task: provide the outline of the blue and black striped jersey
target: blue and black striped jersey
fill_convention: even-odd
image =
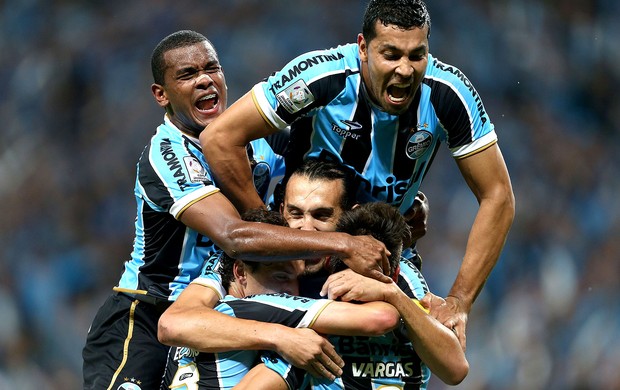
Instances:
[[[124,271],[115,290],[148,295],[165,300],[175,300],[184,288],[199,274],[204,262],[217,248],[211,240],[186,226],[178,220],[183,211],[196,202],[219,191],[204,157],[198,140],[183,133],[165,116],[164,123],[160,125],[143,152],[137,164],[137,174],[134,191],[137,207],[133,248],[130,260],[125,262]],[[252,164],[255,187],[265,202],[269,203],[275,185],[284,175],[284,159],[275,153],[265,139],[252,141],[247,150]]]
[[[333,381],[321,379],[306,375],[302,389],[323,390],[395,389],[408,390],[426,389],[431,374],[429,368],[420,360],[407,336],[407,330],[403,326],[385,335],[377,337],[345,336],[330,336],[329,339],[345,362],[342,376]],[[428,286],[421,273],[409,260],[401,259],[398,286],[411,298],[421,300],[428,291]]]
[[[261,361],[265,362],[269,368],[278,373],[287,383],[290,389],[299,388],[303,374],[272,352],[266,351],[235,351],[220,353],[202,353],[186,348],[172,348],[170,353],[164,378],[164,388],[211,389],[232,389],[254,365]],[[227,296],[216,305],[215,310],[234,317],[253,320],[282,324],[286,326],[300,328],[309,327],[325,306],[332,301],[325,299],[317,300],[283,294],[264,294],[247,297],[242,299]]]
[[[293,172],[306,157],[314,157],[339,161],[355,170],[359,186],[357,198],[360,202],[379,200],[398,206],[402,212],[407,211],[412,205],[421,183],[442,141],[446,143],[454,158],[461,158],[486,148],[498,141],[494,129],[479,96],[472,84],[460,70],[437,59],[429,54],[425,77],[409,110],[400,115],[387,114],[369,100],[361,76],[361,64],[356,43],[334,48],[306,53],[289,62],[284,68],[254,86],[252,93],[256,105],[266,120],[279,130],[290,126],[290,143],[286,158],[287,175]]]

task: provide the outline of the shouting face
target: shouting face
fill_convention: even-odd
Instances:
[[[412,102],[416,91],[423,79],[428,61],[428,27],[404,29],[393,25],[385,25],[377,20],[375,27],[376,35],[371,41],[366,41],[362,33],[358,37],[358,43],[360,56],[362,63],[362,75],[365,86],[372,101],[387,113],[398,115],[408,109]]]

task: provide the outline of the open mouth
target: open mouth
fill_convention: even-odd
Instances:
[[[208,111],[212,110],[217,107],[218,101],[219,103],[219,98],[217,94],[213,93],[211,94],[206,95],[198,100],[195,105],[198,110],[203,111]]]
[[[387,91],[388,98],[392,103],[399,104],[405,102],[408,98],[410,96],[411,84],[395,84],[388,86]]]

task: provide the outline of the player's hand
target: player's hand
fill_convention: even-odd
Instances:
[[[432,313],[437,313],[440,307],[447,304],[446,303],[445,299],[430,292],[428,292],[420,301],[421,305]],[[436,316],[433,317],[437,318]]]
[[[429,212],[429,205],[428,198],[420,190],[417,194],[412,207],[407,211],[403,215],[410,228],[410,239],[403,243],[403,249],[412,246],[415,242],[426,234],[427,230],[427,224]]]
[[[332,380],[342,375],[342,369],[344,362],[335,350],[332,344],[324,337],[318,334],[314,330],[307,328],[289,328],[285,332],[281,332],[276,350],[283,358],[293,365],[297,367],[305,370],[315,377],[324,377]]]
[[[390,284],[366,277],[351,270],[344,270],[331,275],[327,279],[322,288],[320,294],[334,300],[339,299],[343,301],[360,301],[364,302],[377,301],[385,301],[391,287],[394,282],[390,279]]]
[[[388,258],[390,254],[383,243],[368,235],[364,236],[350,236],[347,245],[347,254],[342,260],[346,263],[349,268],[362,275],[387,283],[391,282],[391,278],[388,276],[390,272],[390,266]]]
[[[434,294],[428,293],[421,301],[422,305],[430,309],[430,314],[445,326],[454,331],[464,352],[466,349],[466,327],[468,319],[468,313],[463,306],[461,302],[457,297],[449,296],[444,300]]]

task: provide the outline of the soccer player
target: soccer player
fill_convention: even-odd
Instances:
[[[318,331],[328,335],[345,361],[342,377],[332,381],[307,375],[301,388],[326,389],[363,389],[380,388],[423,389],[427,387],[431,371],[446,383],[452,385],[460,383],[468,373],[469,366],[464,353],[455,334],[427,313],[418,302],[429,291],[424,279],[413,263],[399,257],[407,227],[406,222],[396,209],[383,202],[371,202],[344,212],[338,223],[338,231],[346,231],[352,234],[371,234],[383,242],[394,256],[390,256],[392,274],[397,281],[388,284],[369,279],[349,270],[337,272],[348,268],[338,258],[330,258],[325,266],[331,274],[323,290],[330,297],[369,302],[385,301],[397,310],[402,319],[402,325],[393,331],[374,335],[347,333],[338,328],[333,328],[323,322],[331,319],[331,314],[353,331],[358,327],[367,326],[363,316],[353,314],[352,309],[346,310],[342,302],[331,303],[316,315],[309,326]],[[281,367],[283,363],[276,357],[271,357],[255,368],[240,382],[236,389],[285,389]],[[288,306],[276,299],[269,304],[289,307],[288,311],[278,316],[264,316],[269,320],[284,323],[294,317],[295,300],[289,298]],[[312,305],[323,300],[306,300],[303,305]],[[288,378],[288,384],[295,383]]]
[[[114,291],[99,310],[89,330],[83,353],[84,389],[114,389],[138,384],[147,390],[160,386],[169,348],[158,341],[157,326],[160,315],[179,295],[189,282],[200,274],[202,264],[217,247],[230,254],[253,260],[279,261],[312,257],[322,254],[340,254],[357,261],[351,265],[370,275],[389,280],[379,269],[388,267],[384,245],[370,237],[353,237],[339,233],[305,232],[282,227],[243,221],[234,207],[219,190],[204,159],[198,137],[201,131],[227,108],[227,99],[225,78],[215,49],[206,37],[193,31],[179,31],[164,38],[153,51],[151,62],[154,81],[151,89],[156,102],[165,112],[163,121],[144,150],[138,162],[135,189],[137,212],[133,252]],[[300,367],[329,365],[326,369],[339,371],[339,359],[330,344],[317,334],[286,329],[277,338],[265,339],[270,333],[264,329],[272,324],[251,324],[226,316],[228,330],[233,326],[243,331],[230,336],[244,348],[257,347],[279,351]],[[259,183],[269,182],[279,169],[277,157],[264,140],[252,143],[247,151],[258,169],[254,172]],[[257,185],[254,191],[260,190],[266,203],[270,186]]]
[[[280,324],[287,327],[310,328],[318,332],[370,336],[386,333],[398,324],[399,316],[394,308],[382,302],[372,302],[362,305],[324,300],[312,300],[299,297],[297,278],[304,270],[304,261],[276,262],[271,263],[238,260],[224,254],[220,256],[212,256],[205,264],[202,275],[193,281],[186,291],[190,291],[197,285],[210,285],[213,280],[224,287],[227,295],[216,305],[215,310],[234,317]],[[201,352],[185,347],[171,348],[162,389],[185,387],[201,389],[229,389],[236,385],[255,364],[260,355],[258,350],[216,350],[209,353]],[[297,388],[303,375],[284,361],[268,353],[263,353],[264,359],[269,360],[269,366],[278,377],[278,382],[287,383],[290,388]],[[268,211],[262,208],[248,211],[243,216],[243,220],[280,225],[286,225],[279,212]],[[211,328],[201,336],[212,340],[217,338],[218,329]],[[393,248],[392,256],[399,256],[401,248]],[[212,273],[211,269],[218,269],[219,273]]]
[[[188,286],[176,301],[162,316],[159,322],[159,338],[166,345],[187,347],[184,351],[194,350],[200,352],[218,352],[245,349],[233,340],[236,328],[230,329],[220,322],[224,316],[212,310],[217,300],[223,298],[226,294],[221,277],[215,270],[215,266],[211,260],[203,269],[203,274]],[[350,209],[353,205],[348,195],[351,185],[349,172],[338,164],[309,159],[292,175],[286,186],[282,213],[291,227],[306,230],[335,231],[338,220],[344,211]],[[318,297],[318,293],[328,274],[324,268],[324,258],[306,259],[306,274],[301,280],[300,293]],[[425,232],[427,204],[425,198],[421,198],[420,202],[416,202],[418,232]],[[314,375],[330,377],[322,368],[313,366],[308,371]],[[264,334],[265,339],[276,338],[277,334]],[[224,333],[230,333],[231,337],[225,337]],[[299,339],[299,343],[304,343],[304,339]],[[420,238],[414,235],[413,239]]]
[[[430,16],[423,0],[371,0],[366,8],[362,28],[355,44],[346,44],[332,49],[312,51],[299,56],[258,84],[215,121],[200,135],[205,155],[222,190],[240,210],[257,207],[262,203],[252,187],[245,149],[247,142],[281,131],[290,125],[290,143],[286,157],[286,171],[293,172],[303,159],[311,157],[340,162],[356,173],[358,202],[379,200],[397,206],[406,218],[441,142],[446,144],[467,184],[480,204],[472,226],[460,269],[443,305],[431,307],[433,315],[447,326],[455,329],[464,348],[467,317],[475,300],[498,259],[514,217],[514,197],[508,172],[499,147],[494,126],[474,86],[457,67],[444,63],[429,53]]]

